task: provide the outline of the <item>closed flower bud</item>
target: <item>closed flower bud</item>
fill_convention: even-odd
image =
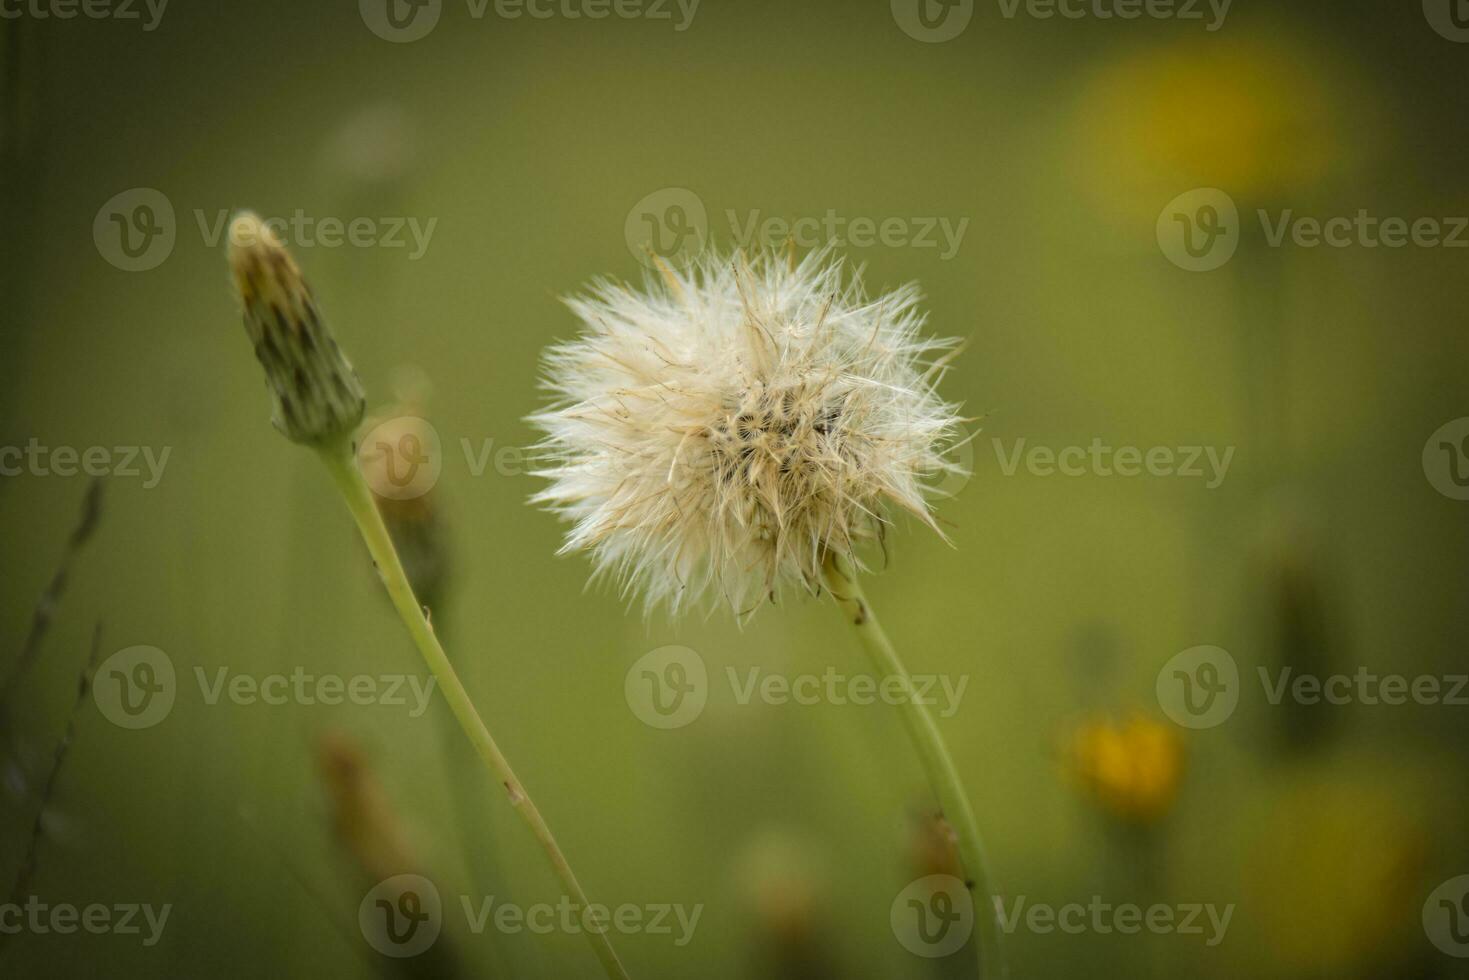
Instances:
[[[311,289],[280,239],[251,212],[237,214],[230,227],[229,259],[235,284],[244,306],[244,322],[257,357],[264,369],[274,404],[274,425],[294,442],[319,445],[348,436],[362,420],[367,399],[359,379],[321,318]]]

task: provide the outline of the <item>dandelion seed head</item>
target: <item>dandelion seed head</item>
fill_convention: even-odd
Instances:
[[[882,538],[893,511],[905,510],[937,531],[928,500],[933,479],[958,468],[946,452],[962,434],[957,406],[941,399],[935,386],[957,342],[924,337],[919,291],[910,285],[870,299],[856,270],[822,249],[797,263],[772,253],[704,258],[683,273],[663,266],[637,290],[603,279],[567,302],[582,324],[582,335],[547,351],[544,380],[553,403],[530,419],[543,433],[535,473],[550,484],[533,498],[572,524],[562,551],[590,551],[597,574],[676,612],[711,598],[724,601],[741,617],[791,587],[818,593],[827,556],[842,556],[860,566],[859,548]]]

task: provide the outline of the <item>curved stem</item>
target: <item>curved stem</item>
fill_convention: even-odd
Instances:
[[[579,911],[589,907],[588,899],[544,819],[493,738],[460,681],[414,594],[371,494],[358,469],[350,445],[338,444],[321,447],[320,454],[357,523],[390,597],[454,715],[483,762],[504,787],[514,810],[523,818],[542,847],[559,879]],[[603,929],[598,931],[588,927],[583,929],[609,979],[627,980],[628,976]]]
[[[973,898],[979,935],[976,947],[981,976],[1005,977],[1007,972],[1003,961],[997,917],[998,911],[991,888],[978,825],[961,780],[941,734],[925,702],[914,695],[913,682],[862,591],[857,575],[848,560],[829,552],[824,568],[825,583],[856,633],[874,665],[883,676],[900,678],[905,696],[899,699],[900,713],[944,814],[956,836],[959,855],[966,877],[964,883]]]

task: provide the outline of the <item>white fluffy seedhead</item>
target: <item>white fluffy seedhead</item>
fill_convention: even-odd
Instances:
[[[860,274],[823,249],[796,263],[772,254],[705,258],[683,274],[664,267],[661,279],[649,275],[642,292],[603,279],[567,303],[585,327],[580,338],[551,347],[546,355],[546,385],[555,402],[530,420],[544,432],[537,473],[551,484],[533,498],[573,524],[561,552],[588,549],[599,574],[618,578],[625,592],[644,591],[649,608],[665,602],[675,612],[712,592],[743,616],[790,583],[817,593],[829,553],[858,563],[857,546],[883,537],[889,507],[903,508],[934,528],[925,481],[957,468],[945,455],[961,432],[957,407],[939,397],[934,387],[956,343],[922,337],[918,289],[910,285],[871,300],[864,294]]]

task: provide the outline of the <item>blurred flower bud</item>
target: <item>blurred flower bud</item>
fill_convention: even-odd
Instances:
[[[237,214],[230,227],[229,259],[236,288],[244,304],[244,324],[265,373],[274,404],[274,423],[290,440],[305,444],[320,444],[348,436],[361,420],[366,402],[362,384],[319,315],[313,293],[279,238],[251,212]]]
[[[328,732],[317,743],[317,764],[328,801],[333,830],[338,840],[370,879],[377,880],[420,869],[412,856],[398,819],[359,745],[340,733]]]
[[[834,950],[825,936],[821,877],[813,870],[808,842],[786,831],[771,830],[755,838],[743,854],[738,866],[741,887],[755,916],[756,939],[754,945],[760,961],[758,975],[773,978],[787,977],[814,980],[842,975],[836,967]]]
[[[1064,755],[1066,766],[1087,797],[1098,806],[1119,818],[1132,823],[1151,824],[1167,814],[1175,800],[1184,770],[1184,749],[1178,732],[1168,725],[1134,714],[1120,725],[1107,721],[1090,722],[1079,726],[1069,736]]]

